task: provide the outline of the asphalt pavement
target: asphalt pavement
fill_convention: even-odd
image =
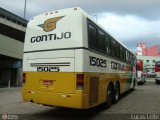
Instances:
[[[136,86],[135,90],[134,91],[130,91],[122,95],[120,99],[117,104],[112,105],[109,109],[105,109],[101,106],[96,107],[88,110],[80,110],[64,108],[54,107],[50,107],[37,104],[33,103],[25,102],[22,99],[21,92],[21,88],[1,88],[0,91],[0,119],[9,119],[14,120],[12,119],[25,120],[64,120],[68,119],[75,120],[124,120],[147,120],[145,119],[152,120],[156,120],[160,119],[160,85],[157,85],[154,80],[150,79],[152,80],[147,80],[147,82],[143,85]]]

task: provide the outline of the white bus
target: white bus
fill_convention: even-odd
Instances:
[[[112,103],[116,103],[119,99],[119,95],[130,89],[134,88],[136,81],[136,57],[125,47],[121,43],[117,41],[112,37],[99,25],[81,9],[77,7],[78,8],[72,8],[48,12],[34,17],[30,20],[27,27],[24,46],[23,69],[23,83],[22,95],[24,100],[45,105],[54,106],[58,106],[72,108],[87,109],[98,105],[103,103],[107,107],[111,106]]]

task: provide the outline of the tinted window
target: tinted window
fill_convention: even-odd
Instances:
[[[116,44],[115,40],[111,39],[111,53],[113,57],[116,57],[116,45],[114,44]]]
[[[126,51],[126,60],[128,63],[130,58],[129,57],[129,53],[130,52]]]
[[[120,50],[120,58],[121,60],[125,60],[125,50],[121,45]]]
[[[88,27],[88,35],[89,43],[89,47],[97,48],[98,47],[97,36],[97,32],[96,27],[92,26],[94,25],[89,24]]]
[[[110,43],[111,45],[111,40],[109,36],[106,36],[106,50],[107,54],[109,54],[110,56],[111,52],[111,47]]]
[[[160,67],[160,61],[158,61],[157,63],[156,61],[156,66],[159,67]]]
[[[105,33],[103,31],[99,30],[98,31],[98,49],[102,51],[105,51]]]
[[[117,58],[120,58],[120,47],[118,43],[116,41],[115,46],[115,53]]]

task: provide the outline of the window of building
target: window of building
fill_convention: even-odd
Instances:
[[[149,63],[149,60],[146,60],[146,63]]]

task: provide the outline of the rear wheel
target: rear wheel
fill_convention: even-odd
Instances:
[[[108,109],[111,105],[113,100],[113,89],[110,83],[107,89],[107,94],[106,98],[107,97],[106,102],[106,106]]]
[[[117,82],[114,88],[114,92],[113,103],[117,103],[119,99],[120,92],[120,88],[118,83]]]
[[[156,82],[156,84],[160,84],[160,83],[157,79]]]

